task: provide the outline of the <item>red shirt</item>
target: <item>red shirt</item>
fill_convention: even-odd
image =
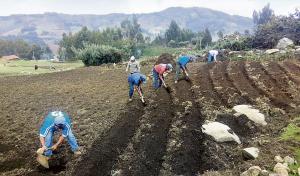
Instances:
[[[160,65],[155,65],[154,67],[155,71],[159,73],[161,76],[165,71],[166,73],[167,68],[167,64],[158,64]]]

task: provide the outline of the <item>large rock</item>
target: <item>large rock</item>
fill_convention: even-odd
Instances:
[[[239,175],[242,176],[259,176],[260,172],[262,171],[260,167],[258,166],[253,166],[251,167],[246,171]]]
[[[265,116],[261,113],[260,114],[259,110],[253,108],[252,106],[248,105],[236,105],[238,106],[234,106],[233,109],[237,112],[241,114],[243,114],[247,116],[249,120],[250,120],[256,123],[257,124],[264,126],[268,124],[267,123],[265,120]]]
[[[277,174],[279,174],[281,176],[288,176],[288,167],[284,165],[281,163],[277,163],[274,167],[273,171]]]
[[[278,49],[284,49],[290,47],[288,46],[293,46],[294,44],[294,42],[290,39],[285,37],[281,39],[280,39],[276,47]]]
[[[217,122],[206,121],[205,124],[202,125],[202,132],[213,137],[215,141],[220,142],[225,142],[234,141],[238,143],[239,144],[241,144],[241,142],[239,138],[227,125]]]
[[[295,54],[300,54],[300,48],[298,48],[297,50],[296,48]]]
[[[276,53],[280,51],[279,49],[269,49],[264,52],[267,54],[272,54]]]
[[[243,149],[243,156],[247,159],[254,159],[258,157],[259,153],[259,149],[254,147],[249,147],[251,148],[247,148]]]

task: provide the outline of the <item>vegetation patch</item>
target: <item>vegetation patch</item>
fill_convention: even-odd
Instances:
[[[288,146],[294,153],[295,156],[297,161],[300,161],[300,150],[299,146],[295,145],[292,144],[297,143],[299,143],[300,141],[300,116],[298,116],[284,129],[283,133],[282,133],[280,138],[284,141],[289,141],[290,146]]]

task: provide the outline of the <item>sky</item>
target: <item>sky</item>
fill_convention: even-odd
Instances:
[[[225,12],[234,15],[238,15],[250,17],[252,16],[253,10],[259,10],[263,8],[263,6],[270,2],[272,8],[277,15],[287,15],[290,13],[294,12],[295,8],[300,8],[300,0],[0,0],[0,16],[7,16],[13,14],[38,14],[48,12],[55,12],[69,14],[98,14],[121,13],[144,13],[157,12],[165,9],[169,7],[204,7]]]

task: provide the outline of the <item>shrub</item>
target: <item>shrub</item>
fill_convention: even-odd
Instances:
[[[75,54],[75,57],[81,60],[85,65],[86,66],[98,66],[102,64],[113,63],[117,63],[121,61],[124,55],[121,51],[116,48],[110,46],[104,45],[100,45],[93,44],[89,45],[85,45],[83,49],[74,50]]]
[[[168,43],[169,48],[170,47],[174,47],[172,48],[177,47],[177,43],[173,40],[170,40]]]

